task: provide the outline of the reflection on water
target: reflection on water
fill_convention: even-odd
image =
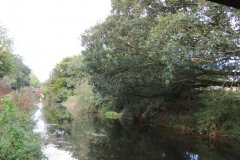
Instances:
[[[197,154],[186,152],[186,155],[188,155],[187,158],[188,156],[190,160],[199,160],[200,158],[201,157]]]
[[[77,159],[86,160],[239,160],[240,158],[240,152],[239,154],[240,146],[238,142],[231,143],[221,142],[217,143],[206,140],[200,138],[187,135],[183,135],[171,132],[164,129],[157,129],[135,128],[122,126],[118,121],[101,118],[95,116],[91,116],[84,114],[86,115],[80,115],[74,119],[72,123],[66,123],[62,125],[53,125],[48,128],[48,135],[53,135],[52,148],[50,147],[46,150],[56,153],[56,159],[61,160],[65,160],[59,151],[54,150],[56,149],[67,150],[73,153],[74,157]],[[49,155],[46,151],[45,155]]]
[[[72,157],[72,153],[63,149],[59,149],[59,146],[52,143],[51,143],[42,147],[42,151],[44,155],[49,159],[47,160],[76,160],[76,159]],[[41,135],[43,139],[50,140],[51,135],[47,133],[47,125],[44,120],[44,116],[42,110],[42,104],[40,103],[38,104],[37,105],[38,109],[37,110],[33,116],[32,118],[36,123],[35,127],[34,127],[33,131],[40,134]],[[58,142],[60,142],[59,139]]]
[[[37,133],[40,133],[42,137],[47,136],[46,134],[47,132],[46,125],[44,121],[44,117],[42,111],[42,106],[41,104],[37,104],[38,109],[37,110],[33,116],[33,120],[37,123],[36,124],[33,130],[33,131]]]

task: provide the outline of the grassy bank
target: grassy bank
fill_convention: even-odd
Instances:
[[[152,125],[157,126],[163,126],[174,129],[179,130],[185,133],[196,133],[202,135],[206,135],[212,138],[223,137],[234,137],[240,139],[240,107],[239,109],[240,103],[240,91],[212,90],[206,90],[197,97],[197,104],[195,98],[195,106],[185,107],[187,108],[171,111],[173,110],[166,110],[158,112],[150,121]],[[174,107],[179,107],[178,105]]]
[[[191,133],[202,135],[206,135],[212,138],[221,137],[231,137],[240,138],[240,91],[236,91],[220,89],[215,90],[213,89],[209,90],[205,90],[195,97],[191,97],[190,99],[183,99],[170,103],[159,103],[159,105],[151,107],[144,112],[140,112],[141,108],[133,107],[128,109],[118,110],[113,110],[110,104],[104,102],[99,100],[96,96],[90,99],[83,96],[92,90],[84,90],[83,92],[79,92],[76,96],[69,98],[64,104],[73,114],[79,112],[90,112],[88,111],[96,112],[101,115],[107,118],[114,119],[119,118],[123,125],[142,125],[147,126],[158,127],[162,126],[185,133]],[[95,107],[92,106],[95,104]]]
[[[38,135],[34,133],[33,134],[33,129],[34,125],[31,120],[31,117],[30,110],[24,109],[22,109],[16,106],[16,104],[13,100],[13,98],[9,95],[2,97],[1,101],[0,124],[0,138],[1,136],[0,143],[0,159],[6,159],[10,160],[23,159],[27,160],[36,159],[41,159],[42,157],[40,140]]]

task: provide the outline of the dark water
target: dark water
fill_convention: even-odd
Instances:
[[[175,133],[171,131],[167,131],[166,129],[153,129],[126,127],[122,126],[118,121],[94,117],[96,116],[79,115],[70,125],[69,123],[56,127],[57,126],[50,128],[50,131],[55,134],[57,138],[65,139],[65,143],[62,143],[61,147],[71,151],[76,159],[87,160],[240,160],[240,146],[238,142],[215,142],[197,137]]]

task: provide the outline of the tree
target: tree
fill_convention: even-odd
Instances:
[[[7,50],[3,49],[1,50],[0,48],[0,78],[2,78],[12,72],[13,65],[13,61],[12,56]]]
[[[29,67],[24,64],[21,57],[17,55],[12,54],[12,42],[10,38],[8,38],[7,34],[6,29],[0,26],[0,78],[4,78],[2,77],[7,76],[11,79],[12,85],[13,88],[18,89],[25,86],[29,86],[29,77],[30,71]]]
[[[13,60],[12,55],[10,52],[11,50],[12,43],[11,39],[7,36],[7,31],[5,27],[0,26],[0,78],[2,78],[10,73],[12,69]]]
[[[11,39],[9,38],[7,34],[8,34],[7,31],[7,29],[1,26],[0,27],[0,50],[7,50],[11,52],[12,50],[12,44],[13,44]]]
[[[85,76],[83,71],[82,70],[82,63],[81,56],[75,56],[71,57],[67,57],[63,59],[60,63],[56,65],[51,74],[49,81],[47,82],[47,86],[45,90],[45,93],[49,96],[47,97],[52,97],[50,101],[61,102],[65,101],[68,97],[74,94],[74,91],[84,77]]]
[[[23,63],[22,58],[20,56],[14,55],[14,58],[13,71],[11,75],[11,78],[14,80],[12,86],[14,89],[18,89],[23,87],[31,85],[30,84],[30,77],[31,69]]]
[[[125,1],[112,0],[113,8],[112,15],[107,18],[103,23],[96,26],[85,32],[82,38],[83,45],[86,49],[83,53],[84,59],[83,61],[85,70],[90,76],[90,82],[93,86],[95,92],[99,92],[104,98],[114,99],[118,104],[118,106],[122,106],[135,99],[137,103],[146,99],[167,99],[170,97],[179,97],[183,94],[194,89],[212,86],[239,86],[239,67],[240,41],[239,18],[238,11],[232,8],[215,4],[210,2],[194,1],[187,0],[181,1],[170,0],[162,1],[151,1],[147,0],[137,1],[133,0]]]
[[[32,72],[30,74],[30,86],[32,87],[36,87],[34,88],[40,87],[40,82],[36,75]]]

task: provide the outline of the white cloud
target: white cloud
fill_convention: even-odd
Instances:
[[[22,56],[25,62],[35,73],[41,81],[45,81],[47,79],[50,72],[59,61],[64,57],[80,53],[82,49],[80,40],[79,39],[80,35],[87,29],[106,18],[110,14],[111,6],[111,0],[20,0],[0,0],[0,24],[8,28],[10,36],[14,38],[14,53]]]

